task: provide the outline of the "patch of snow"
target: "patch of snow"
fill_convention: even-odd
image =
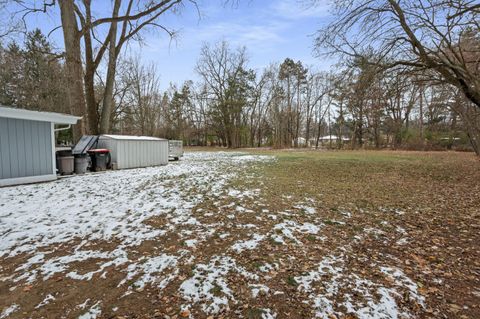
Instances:
[[[352,214],[352,213],[346,210],[342,209],[339,210],[340,214],[341,214],[345,217],[347,218],[351,218]]]
[[[187,225],[193,228],[195,239],[204,240],[216,231],[209,229],[210,225],[202,225],[193,215],[193,208],[204,201],[206,197],[223,196],[226,184],[247,166],[257,162],[268,162],[274,159],[270,156],[246,155],[242,153],[226,152],[187,153],[179,164],[127,170],[108,171],[102,174],[88,174],[55,181],[50,183],[16,186],[3,188],[0,192],[0,232],[2,236],[0,243],[0,257],[11,257],[24,253],[30,255],[28,261],[17,268],[17,272],[21,273],[16,280],[35,281],[40,274],[46,279],[59,272],[67,272],[68,277],[80,280],[89,280],[97,273],[103,272],[106,267],[134,263],[129,260],[127,252],[147,240],[153,240],[172,232],[178,233],[178,227]],[[83,243],[60,256],[54,253],[52,258],[46,253],[38,253],[39,249],[50,246],[57,247],[74,241],[81,238]],[[108,252],[80,249],[84,242],[113,241],[118,242],[115,252]],[[98,269],[85,274],[80,274],[72,268],[72,263],[86,261],[90,259],[102,259]],[[231,194],[239,197],[258,196],[259,189],[236,191]],[[160,216],[167,219],[165,226],[158,228],[149,225],[148,220]]]
[[[294,278],[299,285],[299,289],[305,291],[311,291],[313,288],[313,283],[320,281],[323,276],[328,275],[332,276],[332,281],[336,279],[342,271],[344,269],[337,264],[342,263],[342,260],[333,255],[323,258],[318,266],[317,270],[312,271],[303,276],[299,276]],[[329,294],[333,294],[337,292],[337,287],[333,286],[328,287],[327,291]]]
[[[98,302],[92,306],[87,312],[79,316],[78,319],[94,319],[98,317],[101,313],[100,304],[100,302]]]
[[[229,197],[233,197],[238,199],[249,198],[254,198],[258,195],[260,191],[259,189],[247,190],[240,191],[240,190],[233,189],[229,189],[227,193],[227,194]]]
[[[294,279],[299,284],[298,289],[302,291],[307,292],[314,308],[316,317],[327,318],[333,315],[340,317],[346,315],[339,310],[339,306],[344,306],[348,313],[354,313],[359,319],[376,318],[380,319],[401,318],[411,318],[409,311],[402,308],[402,304],[397,304],[395,298],[403,295],[395,288],[385,287],[378,283],[363,278],[345,269],[344,255],[331,255],[324,257],[316,269]],[[397,287],[401,289],[408,289],[412,298],[420,305],[424,307],[424,298],[418,294],[417,287],[401,270],[385,267],[380,267],[381,272],[391,277],[395,282]]]
[[[294,235],[295,232],[314,234],[316,234],[320,231],[320,227],[310,223],[299,224],[292,220],[288,220],[273,227],[273,230],[278,233],[271,236],[275,241],[283,244],[284,242],[283,237],[288,238],[298,244],[302,244]]]
[[[399,215],[403,215],[407,213],[403,210],[397,208],[393,209],[384,207],[379,207],[379,210],[385,213],[393,213]]]
[[[395,284],[400,287],[406,287],[409,291],[409,296],[415,300],[419,305],[425,306],[424,301],[425,303],[425,298],[419,294],[418,290],[418,286],[409,278],[403,273],[403,271],[397,268],[385,267],[380,267],[381,272],[389,276],[394,279]]]
[[[188,239],[190,240],[185,240],[184,242],[187,247],[195,247],[198,242],[198,240],[196,239]]]
[[[300,209],[307,213],[308,214],[314,214],[316,213],[316,209],[313,207],[311,207],[306,205],[300,204],[302,205],[297,205],[293,207],[299,209]]]
[[[222,310],[229,310],[229,301],[236,303],[235,297],[228,285],[226,277],[231,271],[248,279],[258,280],[258,276],[247,272],[244,268],[237,265],[233,258],[226,256],[214,256],[208,264],[198,264],[195,268],[193,277],[186,280],[181,284],[179,290],[183,298],[192,304],[201,303],[202,310],[207,313],[215,314]]]
[[[231,247],[235,252],[240,253],[245,250],[250,250],[255,249],[258,245],[265,237],[264,235],[254,234],[252,239],[245,241],[241,241],[236,243]]]
[[[380,297],[376,303],[368,292],[367,294],[368,300],[366,306],[356,308],[349,300],[344,304],[348,312],[353,312],[360,319],[372,319],[370,318],[386,319],[409,318],[408,314],[403,312],[399,310],[396,302],[392,294],[396,294],[389,289],[383,287],[379,287],[376,291]]]
[[[232,202],[226,205],[220,207],[222,208],[228,208],[235,207],[236,205],[236,203],[234,202]]]
[[[92,271],[85,274],[81,275],[74,271],[68,273],[66,277],[79,280],[90,280],[94,274],[101,272],[107,267],[114,265],[119,265],[127,262],[126,252],[121,249],[117,249],[111,252],[107,252],[87,250],[75,250],[72,254],[53,258],[45,261],[40,266],[29,271],[25,271],[22,275],[16,278],[15,281],[25,280],[30,283],[34,281],[39,274],[43,276],[43,280],[47,280],[57,273],[65,272],[71,263],[85,261],[93,258],[98,259],[112,259],[107,262],[101,264],[98,270]],[[31,266],[39,263],[44,257],[40,258],[36,255],[30,259],[23,265],[16,270],[31,268]],[[34,263],[30,260],[34,258]]]
[[[40,308],[46,305],[51,301],[55,300],[55,297],[53,295],[49,294],[45,295],[47,296],[34,308],[36,309]]]
[[[262,311],[262,316],[261,314],[262,319],[273,319],[277,318],[277,314],[269,309],[265,308],[263,308]]]
[[[384,231],[381,230],[376,228],[370,227],[366,227],[368,228],[364,228],[364,232],[368,234],[372,234],[376,236],[384,235],[385,234]]]
[[[270,290],[269,287],[266,286],[261,284],[249,284],[250,289],[251,287],[252,296],[253,298],[257,298],[257,297],[260,293],[264,294],[268,294],[269,290]]]
[[[280,244],[284,244],[282,245],[286,244],[286,243],[283,238],[283,237],[277,234],[272,234],[274,235],[271,235],[272,240],[277,243]]]
[[[236,228],[240,228],[249,229],[258,228],[258,226],[254,224],[240,224],[236,225],[238,227]]]
[[[262,272],[268,273],[279,269],[279,265],[276,263],[271,264],[267,263],[266,263],[258,268]]]
[[[12,305],[4,309],[3,310],[0,315],[0,319],[6,318],[15,312],[20,308],[17,304],[12,304]]]
[[[90,298],[87,298],[83,303],[76,306],[76,308],[83,309],[85,309],[87,306],[90,300]]]
[[[335,313],[335,312],[333,308],[333,304],[331,300],[330,301],[327,297],[321,296],[317,296],[313,298],[314,309],[315,308],[316,309],[315,316],[319,318],[327,318],[332,316],[330,315]]]
[[[144,274],[134,282],[133,285],[136,289],[143,289],[147,283],[153,283],[161,289],[166,287],[170,281],[174,279],[178,273],[178,269],[176,268],[177,262],[177,257],[164,254],[163,255],[147,258],[142,258],[139,262],[130,264],[127,268],[127,275],[125,279],[120,282],[119,286],[132,279],[140,274]],[[173,269],[170,273],[165,275],[164,273],[166,269]]]

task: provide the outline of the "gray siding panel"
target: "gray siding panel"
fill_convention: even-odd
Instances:
[[[34,176],[35,174],[35,170],[33,165],[29,165],[28,163],[29,159],[28,154],[25,154],[26,161],[25,164],[26,167],[25,172],[27,176]],[[24,136],[26,137],[30,136],[34,136],[33,131],[32,125],[24,125]],[[34,141],[33,143],[33,138],[25,138],[25,148],[26,150],[33,149]]]
[[[7,146],[8,158],[10,169],[10,176],[13,177],[19,176],[18,173],[18,168],[16,158],[17,148],[16,135],[15,124],[16,120],[8,119],[6,123],[8,132],[7,136],[8,140]]]
[[[25,143],[26,139],[24,132],[24,122],[26,121],[18,121],[15,126],[16,130],[16,134],[17,140],[21,143],[23,140],[23,144],[17,144],[17,152],[18,172],[22,174],[23,176],[27,176],[27,167],[26,169],[27,157],[26,147]]]
[[[6,118],[0,118],[0,179],[25,177],[30,176],[53,175],[52,166],[51,123],[35,121]]]
[[[8,151],[8,129],[7,120],[3,118],[0,118],[0,178],[9,178],[11,175],[10,165],[10,161]]]
[[[98,148],[106,148],[110,149],[112,157],[112,162],[117,162],[118,169],[122,169],[162,165],[166,165],[168,162],[168,140],[136,140],[114,139],[100,136]]]

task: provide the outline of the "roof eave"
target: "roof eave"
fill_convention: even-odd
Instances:
[[[0,117],[28,120],[47,122],[58,124],[76,124],[82,117],[58,113],[48,112],[43,112],[33,111],[22,109],[13,108],[5,107],[0,107]]]

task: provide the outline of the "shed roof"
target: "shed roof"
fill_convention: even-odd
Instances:
[[[9,118],[28,120],[47,122],[50,122],[58,124],[75,124],[82,118],[75,116],[59,113],[34,111],[16,108],[0,106],[0,117]]]
[[[101,138],[103,137],[116,140],[134,140],[153,141],[159,141],[166,140],[166,139],[148,136],[144,136],[124,135],[112,135],[108,134],[106,135],[102,135]]]

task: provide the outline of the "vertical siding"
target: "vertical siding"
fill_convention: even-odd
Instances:
[[[5,178],[10,177],[11,173],[10,164],[9,153],[9,141],[8,126],[5,118],[0,118],[0,178]]]
[[[6,118],[0,118],[0,179],[13,178],[32,176],[49,175],[53,174],[52,164],[51,126],[51,122],[44,122]]]
[[[111,150],[112,162],[116,162],[119,169],[133,168],[153,166],[160,165],[164,165],[168,163],[168,141],[166,140],[153,141],[149,140],[131,140],[113,139],[101,137],[98,146],[101,148],[107,148]]]

